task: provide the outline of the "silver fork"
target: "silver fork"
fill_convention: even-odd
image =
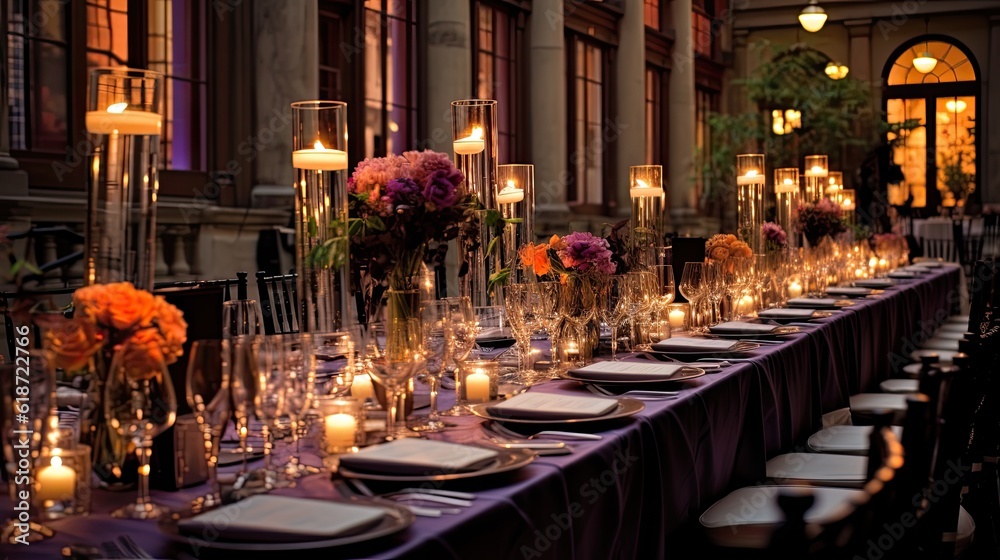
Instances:
[[[631,390],[618,394],[597,385],[588,385],[587,388],[593,393],[599,396],[606,397],[616,397],[628,396],[640,399],[649,400],[664,400],[678,397],[680,393],[676,391]]]
[[[498,423],[492,423],[490,426],[493,431],[512,438],[521,438],[529,440],[538,438],[543,439],[553,438],[556,439],[565,439],[588,440],[597,441],[603,439],[602,435],[596,434],[557,431],[552,431],[548,430],[529,435],[524,435],[514,431]]]
[[[458,508],[433,508],[418,506],[407,504],[399,504],[403,507],[407,508],[415,515],[425,517],[440,517],[444,514],[459,514],[462,510]],[[368,486],[358,479],[344,479],[348,486],[352,488],[358,493],[367,497],[378,497]]]

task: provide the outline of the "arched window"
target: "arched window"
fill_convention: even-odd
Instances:
[[[951,37],[929,35],[909,41],[896,50],[887,62],[883,74],[884,84],[883,97],[888,123],[899,123],[910,120],[920,123],[918,127],[902,132],[898,138],[891,132],[888,139],[893,142],[893,162],[901,167],[904,178],[903,183],[889,186],[889,199],[892,204],[934,208],[939,205],[947,207],[965,203],[966,198],[974,191],[979,173],[976,127],[980,86],[978,66],[968,50]]]

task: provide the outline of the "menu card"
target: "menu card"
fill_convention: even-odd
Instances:
[[[773,308],[771,309],[763,310],[758,312],[758,317],[762,317],[766,318],[770,317],[779,318],[802,318],[807,319],[812,317],[816,310],[812,308]]]
[[[606,398],[573,396],[556,394],[536,393],[522,393],[507,400],[493,405],[486,409],[494,416],[521,419],[550,420],[561,420],[598,417],[606,415],[618,408],[618,400]]]
[[[440,441],[406,438],[364,448],[357,453],[341,455],[340,464],[350,470],[360,472],[399,475],[431,475],[456,472],[471,472],[492,464],[498,456],[496,451],[483,448]]]
[[[655,363],[620,361],[597,362],[581,368],[569,370],[575,378],[597,381],[606,380],[619,381],[633,379],[637,381],[647,381],[657,379],[668,380],[681,369],[688,366],[666,363]]]
[[[751,323],[736,321],[730,321],[709,327],[710,332],[718,334],[764,334],[771,333],[781,327],[776,325],[757,323]]]
[[[198,538],[207,533],[226,540],[240,540],[264,542],[296,542],[343,537],[359,533],[374,526],[384,518],[386,512],[383,508],[338,502],[270,495],[254,495],[242,501],[221,507],[178,522],[178,530]]]
[[[671,338],[659,342],[652,345],[654,350],[666,352],[720,352],[733,351],[740,341],[711,339],[703,338]]]

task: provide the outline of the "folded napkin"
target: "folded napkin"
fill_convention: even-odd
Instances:
[[[911,279],[919,276],[915,272],[904,270],[898,270],[887,273],[890,278],[905,279]]]
[[[782,327],[778,325],[765,324],[759,323],[751,323],[735,321],[731,321],[709,327],[709,331],[715,334],[749,334],[751,335],[771,333]]]
[[[668,380],[686,366],[678,364],[619,361],[596,362],[581,368],[570,370],[570,372],[575,378],[593,381],[647,381],[659,379]]]
[[[871,294],[871,289],[867,288],[859,288],[842,286],[828,287],[826,291],[828,294],[848,296],[866,296]]]
[[[838,300],[835,298],[814,298],[800,297],[798,298],[791,298],[786,302],[789,307],[806,308],[837,307]]]
[[[735,340],[723,340],[700,338],[686,338],[672,338],[661,341],[652,345],[652,349],[663,352],[720,352],[735,351],[736,347],[741,344],[741,341]]]
[[[386,516],[386,510],[376,507],[337,502],[269,495],[254,495],[242,501],[224,506],[181,521],[177,525],[181,532],[197,538],[209,535],[228,540],[240,540],[262,542],[297,542],[344,537],[362,532],[376,525]]]
[[[491,415],[513,419],[536,420],[564,420],[586,418],[594,418],[606,415],[618,408],[618,401],[606,398],[573,396],[541,393],[522,393],[504,401],[490,406],[486,409]]]
[[[853,284],[857,287],[871,288],[880,289],[893,287],[896,283],[889,279],[881,279],[877,278],[875,279],[866,279],[856,280]]]
[[[812,317],[816,310],[813,308],[774,308],[770,309],[764,310],[758,312],[758,317],[769,318],[803,318],[807,319]]]
[[[344,467],[357,472],[377,474],[426,476],[457,472],[470,472],[479,470],[493,463],[498,455],[496,451],[483,448],[440,441],[406,438],[368,447],[354,454],[345,454],[340,457],[340,464]]]

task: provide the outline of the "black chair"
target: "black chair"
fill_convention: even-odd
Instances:
[[[27,274],[22,279],[22,285],[36,283],[41,286],[51,279],[46,273],[58,269],[63,270],[60,278],[63,285],[68,287],[72,281],[68,273],[69,268],[75,263],[83,258],[84,249],[68,250],[75,246],[82,246],[85,242],[84,236],[65,226],[50,226],[48,227],[33,227],[22,232],[11,233],[7,235],[8,239],[13,240],[25,239],[27,243],[26,254],[29,259],[37,260],[43,257],[44,247],[38,248],[38,241],[47,238],[52,238],[58,246],[62,247],[63,256],[47,262],[36,262],[36,267],[41,273]],[[12,265],[15,261],[15,257],[12,253],[9,258]]]
[[[237,278],[230,279],[210,280],[198,280],[167,282],[158,282],[154,283],[154,292],[171,289],[207,289],[215,287],[222,287],[223,302],[233,300],[232,293],[234,287],[237,293],[236,298],[241,300],[247,298],[248,279],[248,272],[237,272]]]
[[[256,275],[258,293],[265,333],[269,335],[276,334],[293,334],[299,331],[297,310],[298,304],[296,289],[297,274],[293,273],[279,276],[268,276],[264,271],[258,271]]]
[[[991,213],[983,215],[984,226],[982,235],[987,257],[995,257],[1000,256],[1000,214]]]

